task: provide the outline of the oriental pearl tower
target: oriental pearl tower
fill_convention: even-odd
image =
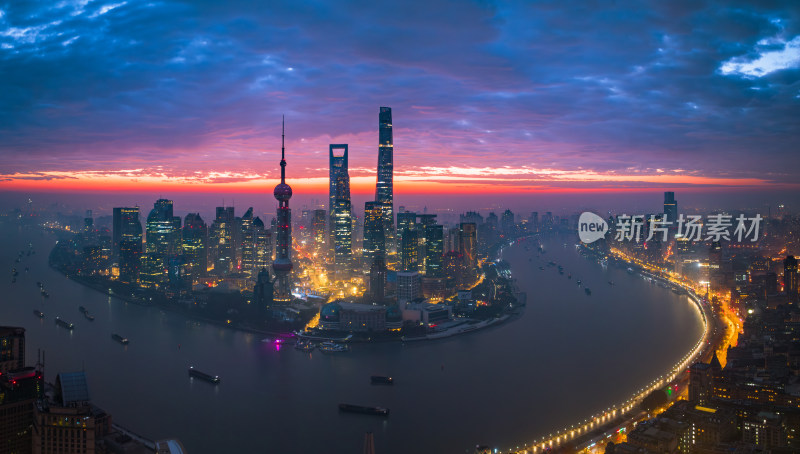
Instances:
[[[274,196],[278,202],[277,213],[277,233],[276,258],[272,265],[276,280],[274,301],[288,303],[292,298],[291,291],[290,276],[293,266],[291,260],[291,211],[289,207],[289,200],[292,195],[292,189],[285,181],[285,133],[284,122],[282,118],[282,158],[280,162],[281,172],[281,182],[274,188]]]

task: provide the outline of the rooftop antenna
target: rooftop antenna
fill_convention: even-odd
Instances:
[[[282,147],[281,152],[282,154],[280,163],[281,169],[281,183],[285,183],[285,168],[286,164],[285,157],[285,115],[282,115]]]

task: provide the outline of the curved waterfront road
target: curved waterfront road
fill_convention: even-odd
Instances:
[[[539,453],[569,444],[577,450],[586,449],[602,442],[619,429],[646,418],[647,413],[639,409],[639,405],[645,397],[654,391],[675,384],[686,391],[688,384],[688,368],[706,356],[710,356],[720,339],[720,332],[718,322],[710,308],[709,304],[696,295],[693,289],[683,286],[679,287],[685,291],[698,312],[703,324],[703,334],[691,350],[670,370],[636,391],[629,399],[562,430],[524,445],[515,447],[502,452],[521,454],[532,454]],[[651,278],[658,278],[660,282],[679,288],[677,283],[651,275]]]

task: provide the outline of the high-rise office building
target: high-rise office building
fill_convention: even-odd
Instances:
[[[273,259],[273,237],[271,232],[265,228],[263,221],[258,216],[253,219],[253,235],[254,247],[253,245],[254,254],[251,274],[257,270],[261,270],[270,266]]]
[[[96,440],[99,440],[110,431],[111,421],[107,415],[91,405],[85,372],[74,372],[57,374],[54,389],[54,398],[45,405],[37,406],[32,430],[33,436],[33,453],[83,453],[92,454],[96,452]]]
[[[784,290],[791,302],[797,301],[798,297],[798,261],[795,257],[790,255],[784,261]]]
[[[299,226],[299,235],[298,240],[304,245],[308,243],[310,239],[311,231],[312,215],[312,211],[304,207],[304,208],[301,212],[301,216]]]
[[[0,327],[0,375],[7,373],[10,371],[23,368],[25,360],[25,329],[20,327],[5,327]]]
[[[425,226],[425,275],[428,277],[441,277],[442,275],[444,240],[444,228],[442,225],[435,224]]]
[[[292,189],[285,181],[285,173],[286,163],[285,158],[284,131],[282,125],[282,147],[281,151],[282,157],[280,162],[281,172],[281,183],[274,188],[274,196],[278,202],[277,215],[277,225],[276,258],[272,265],[275,276],[275,301],[282,303],[290,302],[292,298],[290,276],[293,266],[291,259],[292,244],[291,239],[291,211],[289,207],[289,201],[292,195]]]
[[[419,267],[419,233],[417,229],[407,228],[402,230],[401,237],[402,255],[401,269],[404,271],[418,271]]]
[[[469,267],[474,267],[477,263],[477,231],[476,224],[469,222],[463,222],[460,224],[459,235],[459,251],[462,255],[466,265]]]
[[[423,297],[422,288],[421,277],[418,271],[403,271],[397,273],[397,299],[399,304],[407,303]]]
[[[329,150],[330,166],[329,199],[329,236],[333,253],[335,274],[339,277],[346,275],[351,270],[352,246],[352,225],[350,187],[348,168],[348,144],[331,144]]]
[[[119,280],[128,283],[138,283],[141,260],[143,233],[142,225],[139,218],[139,207],[114,207],[113,212],[112,228],[113,248],[113,254],[117,258],[119,266]]]
[[[268,269],[265,267],[258,272],[256,282],[254,289],[253,301],[261,315],[267,315],[268,311],[272,308],[274,300],[274,283],[271,281]]]
[[[417,213],[408,211],[404,211],[397,214],[397,230],[398,234],[401,234],[403,230],[411,229],[411,230],[415,229],[417,221]]]
[[[424,213],[422,214],[417,214],[416,228],[417,234],[417,254],[418,260],[417,269],[424,274],[427,268],[427,227],[436,224],[436,214],[430,214]]]
[[[674,196],[674,192],[668,191],[664,193],[664,213],[666,217],[666,221],[673,224],[677,221],[678,213],[677,203]]]
[[[84,226],[83,233],[88,235],[94,232],[94,221],[93,217],[92,210],[86,210],[84,220]]]
[[[182,238],[182,246],[184,258],[184,277],[188,283],[192,283],[202,277],[206,275],[208,266],[208,256],[207,252],[208,236],[208,228],[199,213],[188,213],[184,219]]]
[[[154,203],[154,207],[148,216],[146,225],[145,252],[141,259],[140,283],[143,287],[152,288],[158,288],[166,285],[169,279],[170,260],[178,256],[181,252],[181,221],[180,217],[173,216],[173,201],[165,199],[159,199]]]
[[[488,252],[489,247],[497,242],[499,238],[499,227],[500,223],[499,219],[495,213],[491,212],[486,218],[484,224],[477,224],[478,232],[478,238],[479,250],[483,253]],[[470,221],[461,221],[464,222],[472,222]]]
[[[450,228],[446,231],[444,243],[444,249],[445,253],[451,252],[455,252],[460,253],[460,246],[461,242],[460,237],[460,227],[454,227]]]
[[[0,326],[0,453],[31,453],[33,444],[32,433],[31,429],[33,425],[36,405],[43,395],[44,385],[41,370],[33,367],[24,367],[25,347],[25,329],[20,327],[12,327]]]
[[[259,270],[255,265],[256,256],[255,245],[255,231],[254,224],[253,207],[249,207],[248,209],[238,222],[241,254],[241,271],[250,277],[255,278]]]
[[[409,212],[402,209],[397,215],[397,228],[396,232],[397,238],[397,258],[398,262],[395,268],[402,271],[406,270],[405,266],[409,263],[407,259],[404,258],[404,251],[409,250],[418,246],[418,237],[405,236],[410,240],[414,241],[414,245],[404,245],[403,240],[403,236],[404,232],[409,231],[416,230],[417,218],[417,214],[414,212]]]
[[[385,250],[387,254],[387,262],[390,268],[394,267],[397,248],[394,224],[393,195],[393,145],[392,112],[390,107],[380,107],[379,114],[379,147],[375,201],[380,205],[383,211],[384,232]]]
[[[124,239],[131,239],[133,235],[138,236],[140,243],[142,238],[142,227],[139,218],[139,207],[113,207],[112,228],[112,246],[114,257],[119,257],[119,248],[120,242]]]
[[[370,264],[378,257],[385,258],[386,249],[385,232],[385,226],[383,220],[383,210],[382,205],[374,201],[369,201],[365,203],[363,253],[367,263]]]
[[[506,209],[503,213],[501,219],[501,224],[503,235],[507,238],[516,234],[516,225],[513,212],[509,209]]]
[[[177,255],[180,251],[180,218],[173,215],[173,201],[165,199],[159,199],[154,203],[154,207],[150,212],[147,219],[146,236],[146,252],[167,256]]]
[[[374,301],[372,302],[379,302],[384,301],[387,276],[387,269],[382,256],[377,256],[372,262],[370,267],[369,286],[369,292],[370,296]]]
[[[326,211],[323,209],[315,209],[313,212],[313,217],[311,231],[312,240],[314,243],[314,250],[319,256],[324,250],[326,234]]]
[[[209,254],[214,266],[214,275],[223,276],[233,272],[236,258],[235,248],[236,250],[234,231],[237,230],[236,220],[234,214],[234,207],[217,207],[215,219],[211,226],[209,234],[210,239]]]

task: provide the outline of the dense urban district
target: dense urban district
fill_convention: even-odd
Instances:
[[[485,212],[472,211],[441,220],[438,214],[394,208],[391,108],[379,108],[379,145],[375,200],[366,202],[362,212],[351,207],[347,144],[330,144],[330,191],[327,206],[306,207],[294,218],[288,205],[293,193],[286,181],[286,151],[281,148],[281,182],[273,189],[278,210],[266,223],[251,207],[238,217],[233,206],[218,206],[209,224],[196,212],[176,217],[172,200],[158,198],[142,223],[140,207],[115,207],[112,214],[74,216],[25,206],[3,216],[3,221],[47,229],[59,238],[48,262],[69,278],[124,301],[158,307],[234,328],[268,334],[303,351],[346,352],[352,342],[432,340],[471,332],[520,316],[528,298],[517,289],[508,264],[501,259],[502,248],[518,243],[545,266],[562,268],[546,259],[545,238],[571,243],[601,266],[615,266],[684,297],[695,308],[704,325],[704,335],[676,367],[619,404],[571,426],[515,447],[514,452],[704,453],[800,452],[800,321],[797,255],[800,251],[800,219],[784,212],[780,205],[766,213],[716,211],[680,213],[674,192],[664,193],[664,204],[649,214],[606,213],[590,224],[581,220],[588,214]],[[24,329],[7,326],[0,331],[0,409],[2,441],[20,452],[115,452],[110,416],[90,404],[83,373],[58,374],[55,384],[45,384],[39,367],[24,367]],[[66,436],[80,438],[77,450],[47,450]],[[11,267],[12,285],[32,250],[23,249]],[[153,443],[140,445],[161,452],[182,452],[173,439],[158,447]],[[366,412],[388,416],[388,409],[342,407],[344,411]],[[190,375],[212,382],[220,378],[190,370]],[[81,431],[51,421],[77,420]],[[47,283],[38,283],[42,298],[49,298]],[[578,241],[587,230],[597,237],[589,241]],[[497,452],[497,448],[478,446],[476,452]]]
[[[282,334],[297,332],[302,336],[356,341],[417,338],[462,332],[483,323],[514,315],[525,299],[515,291],[506,264],[495,259],[499,245],[532,232],[507,209],[500,217],[491,212],[485,220],[478,212],[463,213],[455,225],[442,225],[435,214],[411,212],[402,207],[393,215],[391,108],[381,107],[379,117],[380,138],[376,200],[366,202],[362,217],[351,207],[347,144],[330,145],[330,190],[328,207],[303,208],[298,220],[287,206],[293,192],[286,182],[285,151],[281,160],[281,182],[273,191],[278,204],[276,216],[266,222],[250,207],[238,216],[233,206],[216,207],[215,217],[208,225],[198,213],[188,213],[183,219],[175,214],[172,200],[158,199],[142,224],[139,207],[116,207],[111,215],[94,219],[89,211],[84,218],[47,220],[44,224],[60,234],[61,239],[50,256],[51,264],[69,277],[104,292],[132,302],[160,306],[240,328]]]

